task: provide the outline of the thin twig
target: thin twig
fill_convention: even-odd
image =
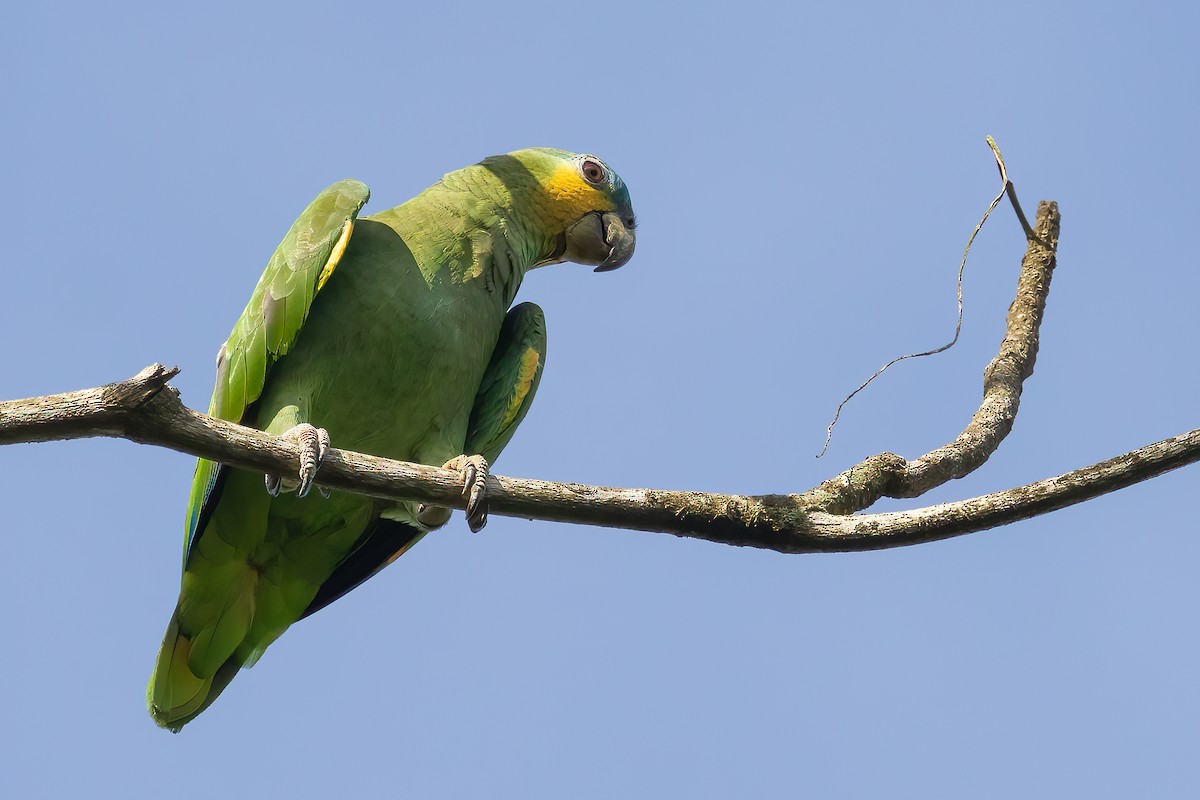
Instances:
[[[993,138],[989,135],[984,138],[992,151],[1006,189],[1010,202],[1027,238],[1035,241],[1045,247],[1050,246],[1038,238],[1035,232],[1031,227],[1024,213],[1016,194],[1015,185],[1008,176],[1003,158]]]
[[[1001,190],[991,202],[970,235],[958,268],[956,285],[957,313],[956,323],[952,339],[942,346],[922,352],[906,354],[892,359],[880,368],[840,402],[829,425],[823,446],[816,457],[821,459],[826,453],[831,441],[833,430],[839,420],[842,409],[850,400],[893,365],[904,360],[935,355],[950,349],[959,341],[962,328],[964,310],[963,299],[963,281],[965,268],[973,242],[992,212],[1003,198],[1007,190],[1027,236],[1035,238],[1018,203],[1001,154],[992,137],[988,136],[986,140],[994,155],[1002,180]]]

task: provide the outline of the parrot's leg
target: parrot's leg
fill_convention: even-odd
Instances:
[[[278,496],[281,491],[296,491],[299,498],[305,497],[311,489],[318,469],[330,446],[329,432],[322,428],[317,428],[307,423],[299,423],[282,434],[280,438],[297,443],[300,465],[297,481],[269,474],[265,475],[265,484],[267,492],[273,496]],[[318,488],[322,495],[328,498],[328,493],[322,488]]]
[[[546,352],[545,316],[535,304],[523,303],[510,310],[506,316],[490,362],[475,399],[463,452],[479,454],[472,456],[464,455],[447,462],[445,468],[462,470],[464,481],[463,495],[468,496],[467,517],[472,530],[480,530],[487,522],[486,486],[489,460],[495,460],[507,444],[529,408],[539,383]]]
[[[449,469],[461,472],[463,477],[463,485],[462,496],[467,497],[466,514],[468,525],[473,532],[478,532],[486,525],[487,517],[486,485],[489,472],[489,465],[482,455],[460,455],[444,464],[442,469]]]

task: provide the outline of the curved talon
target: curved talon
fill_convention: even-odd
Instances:
[[[446,463],[443,468],[461,471],[463,475],[463,489],[461,495],[467,498],[466,509],[467,522],[472,532],[478,532],[487,524],[487,510],[486,487],[489,470],[488,462],[480,455],[461,455]]]
[[[300,424],[288,432],[296,432],[300,451],[299,455],[300,465],[299,476],[300,480],[297,489],[297,497],[302,498],[308,494],[312,487],[317,471],[329,448],[330,444],[329,434],[325,429],[306,424]]]
[[[298,480],[285,480],[281,477],[268,474],[265,478],[266,491],[274,497],[278,496],[281,491],[296,491],[299,498],[305,497],[312,489],[317,472],[330,447],[330,437],[326,430],[302,422],[282,434],[281,438],[295,442],[299,451],[299,463]],[[328,490],[318,487],[321,495],[328,498]]]

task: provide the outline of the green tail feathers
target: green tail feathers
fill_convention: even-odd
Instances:
[[[264,559],[265,565],[251,567],[240,553],[225,554],[223,540],[209,532],[202,543],[203,550],[184,573],[179,600],[169,622],[147,690],[147,709],[158,725],[176,732],[210,706],[243,667],[250,667],[289,626],[345,594],[389,564],[425,535],[425,529],[405,522],[380,517],[370,520],[368,529],[359,536],[364,521],[345,527],[341,535],[352,534],[358,543],[334,568],[322,569],[319,556],[333,562],[319,538],[294,536],[290,561]],[[317,542],[316,557],[304,561],[304,542]],[[330,499],[320,510],[336,509],[337,499]],[[357,512],[361,520],[371,509],[369,503]],[[251,480],[251,489],[261,492],[261,480]]]
[[[216,699],[237,673],[241,666],[234,656],[229,658],[207,677],[200,677],[194,674],[188,663],[192,647],[191,638],[180,632],[177,610],[170,620],[147,690],[147,703],[150,714],[158,725],[177,733]]]

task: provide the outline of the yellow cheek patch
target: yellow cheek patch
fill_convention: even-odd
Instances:
[[[354,226],[354,220],[347,221],[338,240],[334,246],[327,262],[318,279],[317,292],[323,287],[336,268],[344,253]]]
[[[589,184],[580,176],[574,165],[562,165],[543,184],[543,188],[549,200],[547,213],[558,224],[564,226],[587,213],[595,211],[609,211],[614,209],[614,205],[607,195]]]
[[[532,386],[533,381],[540,363],[540,356],[537,350],[528,347],[522,355],[514,391],[507,404],[501,426],[501,430],[507,429],[517,417],[524,402]]]

